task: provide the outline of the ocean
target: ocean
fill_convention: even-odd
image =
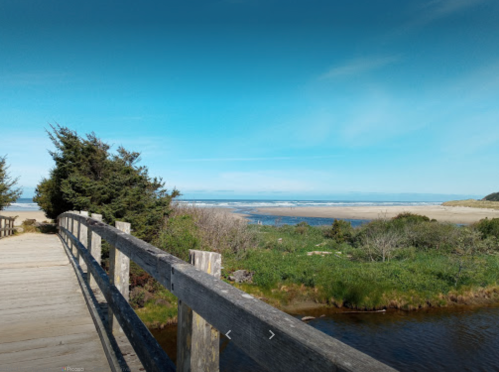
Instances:
[[[384,201],[359,201],[337,200],[258,200],[236,199],[205,199],[201,200],[189,199],[180,199],[179,202],[200,207],[233,208],[234,212],[244,214],[251,224],[276,225],[295,225],[301,222],[305,222],[310,225],[314,226],[323,225],[329,225],[334,222],[334,218],[303,217],[289,216],[280,216],[272,215],[270,210],[265,214],[258,213],[257,209],[265,207],[285,207],[291,209],[297,207],[343,207],[366,206],[378,206],[382,207],[391,206],[416,206],[439,205],[443,202],[438,202],[410,201],[406,202]],[[351,219],[342,219],[351,223],[353,227],[369,222],[369,220]]]
[[[39,206],[35,203],[34,203],[32,198],[21,198],[16,201],[16,202],[12,203],[9,207],[5,208],[6,211],[38,211],[40,210]]]
[[[278,216],[272,215],[271,213],[263,214],[257,212],[257,208],[270,207],[285,207],[289,208],[300,207],[343,207],[348,206],[352,207],[357,206],[415,206],[438,205],[442,202],[423,202],[419,201],[415,202],[369,201],[327,200],[261,200],[239,199],[179,199],[178,203],[192,205],[199,207],[232,208],[234,212],[246,215],[249,222],[253,224],[260,223],[266,225],[277,225],[288,224],[293,225],[303,222],[316,226],[333,224],[334,219],[330,218],[302,217]],[[37,204],[30,198],[21,198],[5,209],[9,211],[36,211],[40,210]],[[344,219],[351,222],[352,226],[357,226],[369,221],[367,220]]]

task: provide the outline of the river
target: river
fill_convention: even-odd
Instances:
[[[454,372],[458,371],[483,372],[499,371],[499,306],[476,308],[458,308],[408,312],[394,312],[370,314],[345,314],[334,312],[310,321],[309,325],[401,371],[443,371]],[[220,372],[259,372],[264,370],[224,337],[221,341]],[[171,358],[176,359],[176,326],[162,330],[156,330],[152,332]],[[323,312],[307,313],[307,314],[320,316]]]

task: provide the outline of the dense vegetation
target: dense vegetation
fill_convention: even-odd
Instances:
[[[147,241],[157,236],[165,217],[171,212],[170,201],[178,195],[178,191],[167,192],[161,179],[149,177],[147,166],[138,166],[140,153],[128,151],[122,147],[118,148],[116,153],[111,153],[110,146],[92,134],[87,134],[85,138],[79,136],[76,132],[61,126],[53,126],[48,134],[56,150],[50,152],[55,164],[48,178],[42,180],[36,189],[36,195],[34,199],[49,218],[56,219],[59,214],[69,210],[84,210],[102,214],[105,222],[112,224],[117,220],[126,221],[132,224],[135,236]]]
[[[10,175],[8,171],[9,167],[7,164],[6,156],[0,157],[0,210],[2,210],[20,197],[22,192],[21,188],[16,187],[18,179],[13,179]]]
[[[483,198],[482,200],[487,201],[499,201],[499,192],[494,192],[496,193],[492,193]]]
[[[485,219],[472,226],[460,226],[434,221],[424,216],[402,214],[392,219],[375,220],[355,229],[347,222],[338,219],[330,226],[313,227],[303,223],[293,226],[268,226],[246,225],[244,221],[235,219],[229,214],[214,210],[178,207],[160,234],[162,238],[156,242],[163,249],[185,259],[190,248],[217,250],[223,254],[224,269],[222,275],[227,281],[235,270],[245,270],[254,274],[252,283],[233,284],[273,305],[291,311],[299,305],[344,307],[363,310],[386,308],[411,309],[496,301],[499,297],[499,219]],[[136,288],[132,300],[142,318],[153,326],[174,320],[176,301],[166,291],[148,282],[146,286]],[[162,307],[157,304],[165,303],[170,305]]]

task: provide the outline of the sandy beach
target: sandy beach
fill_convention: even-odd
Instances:
[[[17,217],[15,221],[15,226],[19,226],[27,219],[35,219],[37,222],[50,221],[45,215],[43,211],[0,211],[0,215],[7,217]]]
[[[365,206],[343,207],[283,207],[261,208],[257,209],[258,213],[282,216],[290,216],[311,217],[334,218],[355,219],[370,220],[382,217],[392,218],[401,213],[408,212],[427,216],[442,222],[446,222],[467,224],[476,222],[484,218],[499,218],[499,210],[481,208],[459,207],[453,207],[438,205],[430,205],[428,206]]]

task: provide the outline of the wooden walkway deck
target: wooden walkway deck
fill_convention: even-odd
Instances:
[[[57,235],[24,234],[20,236],[0,239],[0,372],[7,371],[63,371],[66,366],[68,370],[91,371],[111,371],[93,321],[89,313],[74,271]]]

